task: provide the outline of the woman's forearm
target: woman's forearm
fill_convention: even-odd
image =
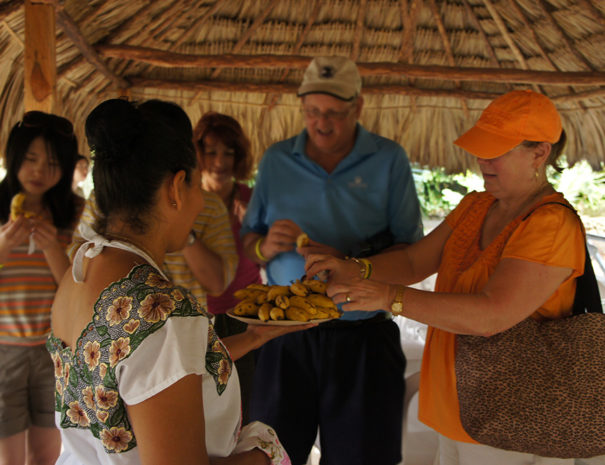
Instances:
[[[219,295],[227,288],[227,283],[225,283],[223,269],[223,262],[220,256],[208,248],[198,239],[190,246],[183,248],[183,255],[191,271],[197,280],[208,293],[214,295]]]

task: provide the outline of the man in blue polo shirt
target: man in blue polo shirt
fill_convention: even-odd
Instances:
[[[355,64],[345,57],[317,57],[307,69],[297,95],[301,98],[305,128],[298,136],[274,144],[267,150],[259,166],[256,184],[242,227],[244,250],[253,260],[266,266],[269,284],[289,284],[304,275],[305,257],[311,253],[329,253],[339,257],[359,255],[364,249],[369,254],[415,242],[422,236],[420,209],[408,160],[402,146],[368,131],[357,122],[362,110],[361,79]],[[319,426],[322,464],[395,465],[401,461],[401,447],[405,359],[401,349],[398,326],[381,312],[346,312],[341,319],[325,323],[309,330],[280,337],[264,345],[258,354],[250,419],[263,421],[274,427],[295,465],[305,464]],[[310,237],[309,245],[296,249],[296,238],[303,231]]]

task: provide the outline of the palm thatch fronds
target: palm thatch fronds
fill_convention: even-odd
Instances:
[[[55,112],[74,120],[83,151],[86,147],[83,131],[85,116],[102,100],[118,96],[140,99],[159,98],[180,103],[194,122],[208,109],[229,114],[238,119],[251,138],[255,155],[259,158],[269,144],[297,133],[303,125],[295,92],[310,58],[320,55],[344,55],[356,60],[363,77],[364,110],[360,121],[369,129],[402,143],[412,160],[427,166],[442,166],[451,172],[473,168],[473,159],[451,144],[458,135],[473,124],[490,100],[509,90],[531,88],[552,97],[561,112],[569,138],[567,156],[571,163],[586,159],[596,170],[605,164],[605,2],[596,0],[131,0],[43,0],[56,8],[56,50],[57,76]],[[23,1],[0,1],[0,113],[3,123],[0,132],[0,143],[3,147],[9,128],[23,115],[24,45],[25,26]]]

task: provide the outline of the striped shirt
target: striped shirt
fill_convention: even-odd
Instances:
[[[50,311],[57,286],[42,250],[36,249],[32,254],[28,254],[29,243],[27,242],[11,250],[0,272],[0,344],[30,346],[44,344],[50,329]],[[66,248],[71,238],[71,230],[58,230],[58,241]]]
[[[204,208],[196,219],[193,229],[197,238],[209,249],[219,255],[222,261],[224,282],[228,284],[233,280],[238,262],[238,257],[227,210],[219,195],[209,192],[203,191]],[[206,291],[192,273],[181,251],[172,253],[166,254],[163,266],[163,270],[174,284],[187,288],[198,300],[202,306],[206,309]],[[100,215],[93,191],[87,201],[81,221],[92,227]],[[72,260],[79,246],[84,242],[77,229],[74,234],[72,243],[68,249],[68,254]]]

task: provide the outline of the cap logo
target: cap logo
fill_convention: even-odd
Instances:
[[[322,78],[332,78],[334,75],[334,71],[333,67],[329,66],[324,66],[323,68],[322,66],[321,72],[320,74]]]

